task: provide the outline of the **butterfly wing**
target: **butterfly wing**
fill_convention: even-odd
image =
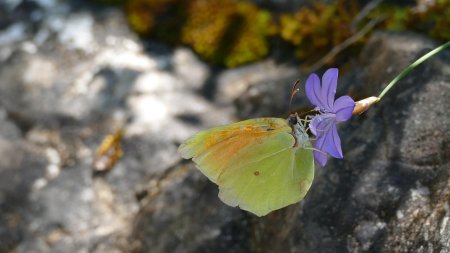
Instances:
[[[193,136],[180,145],[178,151],[184,159],[188,159],[192,158],[201,172],[205,175],[212,181],[216,183],[219,176],[225,168],[233,161],[237,161],[258,143],[262,143],[266,139],[281,133],[288,134],[291,130],[290,126],[283,119],[277,118],[257,118],[243,121],[202,131]],[[274,147],[274,149],[281,149],[286,147],[290,144],[284,144],[279,147]],[[292,142],[295,141],[291,135]]]
[[[299,147],[294,148],[295,140],[291,133],[292,129],[284,119],[272,118],[261,118],[239,122],[225,126],[203,131],[189,139],[180,146],[179,150],[184,158],[192,158],[202,172],[212,181],[218,184],[220,189],[219,196],[225,203],[231,206],[238,206],[257,215],[262,216],[272,211],[297,202],[303,198],[312,183],[314,172],[312,150]]]
[[[259,160],[246,163],[245,158],[241,165],[237,164],[226,169],[220,176],[218,184],[220,189],[219,196],[223,202],[231,206],[238,206],[242,209],[249,211],[259,216],[263,216],[272,211],[300,201],[306,194],[312,183],[314,175],[314,166],[312,150],[300,148],[296,149],[290,148],[275,152],[270,145],[264,145],[269,155]],[[277,140],[267,140],[268,144]]]

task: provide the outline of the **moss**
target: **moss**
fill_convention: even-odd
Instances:
[[[374,10],[369,17],[374,18],[380,16],[384,16],[386,17],[382,25],[381,25],[384,29],[398,31],[402,31],[406,29],[406,21],[408,17],[409,13],[409,8],[402,7],[389,4],[383,4]]]
[[[125,8],[129,24],[136,32],[142,36],[149,37],[153,37],[173,45],[178,43],[180,39],[180,34],[184,21],[186,5],[185,1],[173,0],[128,0]]]
[[[417,6],[409,7],[402,7],[387,3],[379,6],[376,10],[371,13],[372,17],[383,15],[387,17],[382,27],[389,30],[395,30],[400,31],[411,30],[426,34],[433,38],[445,41],[450,40],[450,0],[437,0],[439,1],[422,2],[424,3],[418,2]]]
[[[355,27],[354,19],[360,10],[357,0],[338,0],[326,5],[321,1],[315,1],[310,7],[306,7],[290,13],[279,14],[271,13],[249,2],[240,0],[99,0],[95,0],[101,2],[124,3],[129,25],[142,36],[148,37],[174,45],[184,44],[189,46],[202,58],[211,63],[231,67],[258,60],[268,55],[270,50],[269,39],[273,36],[279,37],[293,45],[296,56],[307,64],[315,61],[320,58],[333,48],[355,34],[359,27]],[[386,16],[385,21],[377,26],[384,29],[397,30],[413,30],[425,33],[437,39],[450,40],[450,0],[437,0],[430,4],[421,7],[399,6],[387,3],[381,4],[366,17],[360,25],[375,17]],[[340,55],[355,53],[367,39],[368,34]]]
[[[408,17],[406,22],[409,29],[415,30],[429,35],[434,38],[446,41],[450,40],[450,0],[438,0],[433,2],[428,5],[417,7],[411,10]]]
[[[328,5],[321,2],[317,2],[312,6],[308,8],[303,8],[294,13],[284,14],[280,16],[280,34],[282,38],[296,46],[296,55],[301,59],[305,59],[316,58],[322,55],[335,46],[339,44],[348,38],[353,34],[352,27],[352,22],[354,18],[358,13],[359,9],[355,1],[348,1],[338,0],[333,3]]]
[[[248,2],[232,0],[192,0],[188,1],[176,0],[133,0],[128,3],[126,8],[129,23],[133,29],[143,36],[147,36],[173,44],[184,44],[189,46],[204,59],[212,63],[232,67],[260,59],[269,53],[268,37],[274,30],[270,13],[260,9]]]
[[[270,13],[259,9],[252,4],[245,2],[240,2],[232,0],[214,1],[216,0],[197,1],[193,0],[190,6],[188,20],[183,30],[182,42],[189,45],[198,53],[203,57],[213,63],[223,64],[228,67],[232,67],[259,59],[267,55],[269,50],[268,37],[273,31]]]

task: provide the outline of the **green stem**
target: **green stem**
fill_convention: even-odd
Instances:
[[[402,78],[413,69],[423,62],[427,60],[431,57],[440,52],[446,48],[450,46],[450,41],[448,41],[448,42],[436,48],[423,56],[417,60],[405,69],[390,82],[384,89],[380,94],[378,97],[378,102],[398,81]]]

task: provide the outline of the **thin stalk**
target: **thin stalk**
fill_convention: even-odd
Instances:
[[[390,82],[383,90],[378,97],[378,102],[396,83],[408,73],[423,62],[427,60],[436,54],[440,52],[446,48],[450,46],[450,41],[448,41],[448,42],[436,48],[423,56],[417,60],[405,69]]]

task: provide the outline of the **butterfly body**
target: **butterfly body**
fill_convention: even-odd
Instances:
[[[260,118],[243,121],[202,131],[188,139],[179,147],[179,151],[183,158],[188,159],[192,158],[201,172],[219,186],[219,198],[225,203],[231,206],[238,206],[259,216],[263,216],[272,211],[300,201],[305,195],[311,185],[314,175],[314,163],[310,141],[305,129],[297,115],[291,115],[288,119],[274,118]]]

